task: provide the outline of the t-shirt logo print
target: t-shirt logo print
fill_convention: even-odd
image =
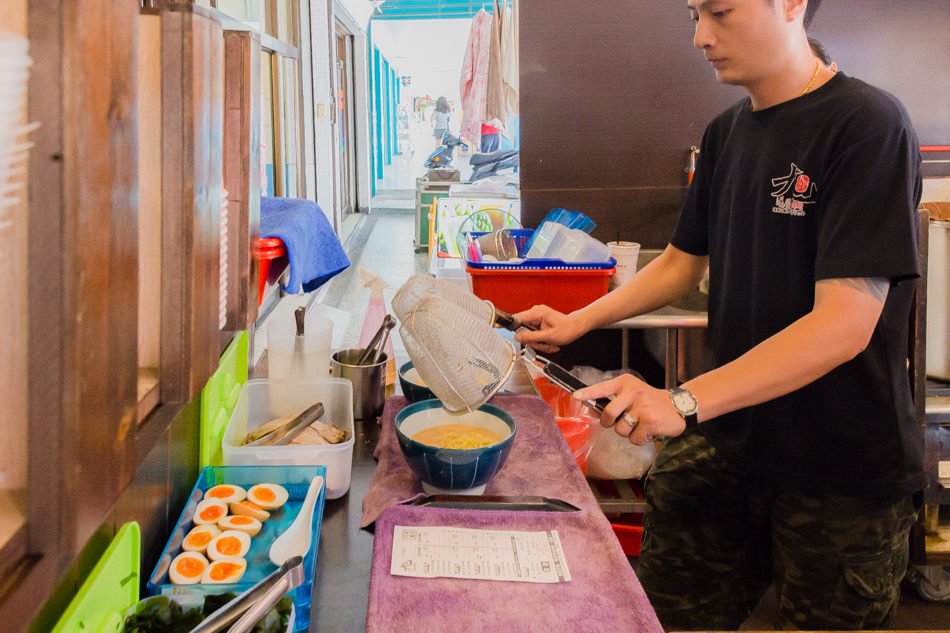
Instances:
[[[792,163],[789,175],[771,179],[772,185],[777,188],[771,195],[776,200],[771,212],[795,216],[805,216],[805,205],[816,202],[811,199],[817,189],[817,185],[796,165]]]

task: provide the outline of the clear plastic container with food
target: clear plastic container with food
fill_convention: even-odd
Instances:
[[[350,486],[354,440],[354,429],[352,384],[347,380],[336,377],[310,382],[250,380],[245,383],[224,435],[222,445],[223,463],[228,466],[251,465],[320,465],[326,468],[327,499],[335,499],[344,495]],[[294,444],[283,446],[242,446],[248,434],[271,422],[299,414],[319,401],[324,405],[324,414],[316,421],[342,431],[342,441],[334,444]],[[319,440],[312,427],[298,438],[297,442]]]

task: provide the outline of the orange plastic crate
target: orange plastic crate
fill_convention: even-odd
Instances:
[[[467,265],[466,270],[472,281],[472,292],[480,298],[491,301],[496,308],[513,314],[528,309],[535,305],[544,304],[565,314],[581,308],[607,294],[611,276],[615,273],[615,268],[606,269],[500,270],[475,269]]]

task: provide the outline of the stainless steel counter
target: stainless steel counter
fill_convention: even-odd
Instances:
[[[692,311],[668,306],[650,313],[627,319],[605,326],[605,329],[622,329],[622,352],[621,365],[625,370],[629,367],[629,340],[628,329],[667,329],[666,354],[666,388],[677,387],[678,363],[678,334],[680,329],[703,328],[708,327],[708,313],[703,311]]]

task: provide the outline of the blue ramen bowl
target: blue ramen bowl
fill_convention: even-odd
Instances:
[[[424,400],[433,399],[436,397],[431,390],[421,384],[422,378],[415,369],[412,360],[403,364],[398,371],[398,375],[403,394],[406,398],[412,402],[419,402]]]
[[[485,485],[502,467],[510,451],[517,427],[515,421],[507,412],[490,405],[484,405],[476,411],[460,415],[453,415],[444,410],[440,400],[428,400],[409,405],[396,415],[395,427],[400,447],[414,473],[421,479],[423,488],[427,494],[466,494],[479,495],[484,492]],[[470,449],[450,449],[438,448],[417,442],[410,438],[417,433],[430,428],[449,424],[467,424],[492,430],[504,439],[500,442],[486,447]]]

